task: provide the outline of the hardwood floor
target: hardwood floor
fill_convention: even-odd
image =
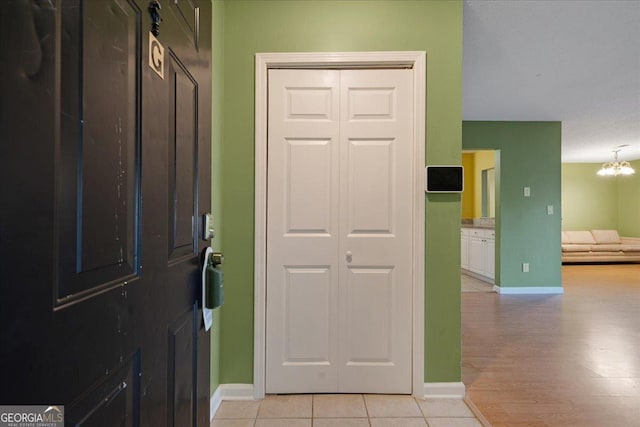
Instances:
[[[467,395],[494,427],[511,426],[613,426],[617,427],[640,426],[640,264],[563,266],[564,296],[502,296],[492,293],[462,293],[462,362],[463,381],[467,388]]]

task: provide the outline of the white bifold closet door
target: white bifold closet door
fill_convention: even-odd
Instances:
[[[411,71],[404,69],[376,70],[269,70],[267,241],[266,393],[411,393],[412,337],[412,216],[413,84]]]

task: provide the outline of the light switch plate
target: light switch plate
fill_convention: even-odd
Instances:
[[[530,197],[530,187],[524,187],[524,197]]]
[[[547,208],[547,215],[553,215],[554,211],[554,209],[553,205],[548,205]]]
[[[207,213],[203,215],[204,222],[203,220],[203,239],[205,240],[209,240],[213,238],[215,234],[214,229],[213,220],[213,216],[211,213]]]

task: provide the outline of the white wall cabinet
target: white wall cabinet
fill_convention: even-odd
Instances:
[[[491,237],[486,237],[486,249],[485,268],[486,276],[492,279],[495,279],[495,233],[492,229],[491,232],[492,232]]]
[[[469,268],[468,264],[469,254],[469,233],[470,229],[466,228],[462,228],[461,231],[461,267],[468,270]]]
[[[464,269],[492,280],[495,278],[495,230],[490,229],[470,228],[463,228],[461,232],[461,257],[462,261],[461,266]]]

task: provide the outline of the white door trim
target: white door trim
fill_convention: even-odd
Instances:
[[[254,309],[254,364],[253,387],[255,399],[262,399],[265,395],[266,290],[267,170],[267,100],[268,90],[267,77],[269,68],[412,68],[414,83],[413,184],[413,287],[413,330],[412,385],[413,395],[422,397],[424,392],[424,298],[425,276],[424,272],[425,214],[424,178],[425,152],[426,74],[426,52],[412,51],[410,52],[354,52],[332,53],[256,53],[255,70],[255,172]]]

